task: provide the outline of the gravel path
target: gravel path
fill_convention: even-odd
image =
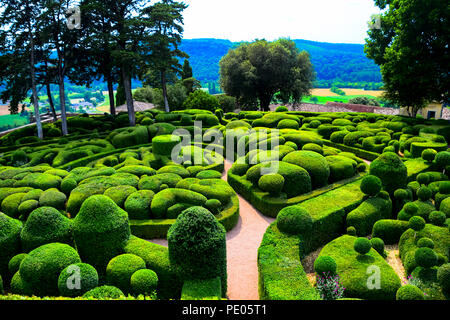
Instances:
[[[240,217],[236,226],[226,234],[227,246],[227,258],[228,290],[227,295],[230,300],[259,300],[258,286],[257,252],[265,232],[268,227],[275,219],[266,217],[260,213],[247,201],[238,195],[240,207]],[[152,239],[151,242],[167,247],[167,239]],[[221,179],[226,180],[227,173],[231,166],[231,162],[225,161],[225,172]]]

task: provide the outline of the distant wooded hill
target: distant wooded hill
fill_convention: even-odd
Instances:
[[[364,53],[364,45],[360,44],[338,44],[318,42],[303,40],[293,40],[299,49],[308,51],[317,74],[317,79],[319,83],[348,82],[354,82],[378,83],[382,81],[379,67],[371,60],[366,57]],[[183,39],[181,49],[190,55],[189,60],[194,72],[194,76],[202,82],[218,81],[219,77],[219,62],[222,57],[227,54],[228,50],[240,44],[228,40],[214,39]]]

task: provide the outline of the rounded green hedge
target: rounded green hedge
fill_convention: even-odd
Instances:
[[[432,193],[430,189],[427,187],[422,187],[417,190],[417,194],[418,198],[422,201],[426,201],[430,199],[432,197]]]
[[[39,202],[36,200],[28,200],[26,201],[22,201],[18,208],[19,214],[20,214],[19,219],[26,221],[27,219],[31,212],[38,208],[39,206]]]
[[[211,212],[204,208],[200,207],[191,207],[180,214],[174,224],[170,228],[167,235],[170,262],[181,279],[206,279],[220,277],[222,284],[222,293],[224,296],[227,291],[227,276],[226,245],[226,232],[224,228],[217,220]]]
[[[278,214],[277,217],[277,226],[279,230],[288,234],[298,235],[299,234],[306,234],[310,232],[313,226],[313,220],[307,210],[299,206],[292,206],[283,208]]]
[[[70,178],[66,178],[61,181],[61,191],[65,193],[66,195],[70,194],[71,191],[77,187],[77,181],[74,179]]]
[[[195,177],[199,179],[221,179],[222,175],[221,173],[215,170],[206,170],[199,172]]]
[[[437,272],[437,280],[441,287],[444,292],[450,292],[450,263],[446,263],[439,267],[438,271]]]
[[[34,294],[32,287],[26,282],[23,279],[18,270],[13,276],[10,283],[10,290],[12,294],[16,294],[20,295],[31,296]]]
[[[442,151],[437,153],[435,158],[435,162],[440,168],[445,169],[446,167],[446,166],[450,165],[450,152],[446,151]]]
[[[126,200],[124,204],[124,210],[128,212],[129,219],[133,219],[140,220],[150,219],[151,215],[150,213],[151,209],[151,202],[155,194],[152,190],[140,190],[129,195]]]
[[[145,269],[146,267],[145,261],[140,257],[132,254],[123,254],[113,258],[108,264],[106,270],[106,281],[108,285],[116,286],[120,289],[125,293],[129,293],[132,291],[131,286],[131,276],[137,271],[141,269]]]
[[[101,275],[105,272],[108,262],[114,257],[122,253],[125,245],[130,236],[130,227],[127,213],[119,207],[108,197],[101,195],[95,195],[90,197],[83,203],[77,216],[73,219],[74,237],[78,251],[84,262],[91,264]]]
[[[401,236],[408,228],[408,222],[406,221],[396,220],[384,219],[376,222],[373,227],[372,232],[372,237],[380,238],[387,244],[395,244],[399,242]]]
[[[96,270],[91,265],[83,263],[77,263],[66,267],[60,274],[58,280],[58,287],[59,291],[62,296],[71,297],[76,297],[81,296],[85,293],[94,288],[98,286],[99,280],[98,274]]]
[[[353,226],[349,226],[348,228],[347,226],[346,233],[351,236],[355,236],[357,235],[356,228]]]
[[[432,211],[429,216],[429,220],[433,225],[438,226],[444,226],[444,224],[446,220],[446,214],[440,211]]]
[[[414,255],[415,261],[418,266],[425,268],[430,268],[436,265],[437,265],[438,258],[436,252],[433,250],[429,248],[425,247],[420,247],[422,248],[417,249]]]
[[[10,275],[14,275],[15,273],[19,271],[20,264],[22,261],[27,255],[26,253],[20,253],[11,258],[11,259],[8,264],[8,268]]]
[[[22,247],[25,252],[30,251],[42,245],[54,242],[64,243],[66,244],[73,245],[73,230],[72,221],[60,213],[57,209],[50,207],[40,207],[33,211],[28,218],[22,230],[20,235]]]
[[[291,129],[298,130],[299,128],[299,124],[297,121],[289,119],[284,119],[280,121],[277,126],[278,129]]]
[[[323,155],[324,152],[322,147],[319,145],[312,143],[306,143],[302,148],[303,151],[311,151],[321,154],[319,155]]]
[[[414,216],[409,219],[409,228],[410,228],[417,232],[421,230],[425,227],[426,223],[424,219],[422,217],[418,216]]]
[[[285,181],[285,180],[283,176],[279,174],[269,174],[267,175],[263,175],[258,181],[258,186],[260,189],[273,195],[279,195],[283,189]]]
[[[398,155],[392,152],[386,152],[379,157],[371,163],[369,174],[377,176],[381,180],[384,191],[385,190],[391,194],[393,194],[395,190],[406,187],[407,181],[407,169],[405,165],[401,160]]]
[[[87,292],[83,295],[83,298],[106,299],[118,299],[123,296],[124,296],[124,294],[119,288],[112,286],[105,285],[103,286],[97,287]]]
[[[20,234],[22,227],[22,223],[18,220],[12,218],[0,212],[0,275],[5,278],[8,272],[8,264],[11,258],[15,255],[20,252]]]
[[[132,194],[138,191],[137,190],[137,189],[131,186],[125,185],[120,185],[122,186],[117,186],[109,188],[104,192],[104,195],[112,199],[119,207],[124,208],[124,205],[127,198]]]
[[[434,249],[434,241],[432,239],[425,237],[421,238],[417,241],[417,247],[421,248],[424,247],[432,249]]]
[[[206,201],[205,206],[209,211],[215,215],[216,215],[219,213],[222,206],[222,203],[217,199],[210,199]]]
[[[337,266],[336,261],[332,258],[328,256],[319,256],[314,262],[314,268],[315,272],[319,275],[332,275],[336,274]]]
[[[381,181],[378,177],[371,175],[367,175],[362,179],[360,187],[361,191],[365,194],[370,196],[374,196],[378,194],[381,190],[382,186]]]
[[[398,289],[396,295],[396,300],[424,300],[425,298],[423,293],[417,286],[411,285],[407,285],[403,286]]]
[[[384,241],[380,238],[374,237],[370,239],[371,244],[372,248],[374,248],[381,256],[385,256],[385,250],[384,252],[385,245]]]
[[[130,283],[132,292],[136,295],[141,295],[150,296],[155,294],[157,288],[158,282],[158,278],[157,274],[153,271],[148,269],[140,269],[134,273],[131,277]]]
[[[310,151],[296,151],[290,153],[283,158],[283,162],[290,163],[299,166],[303,168],[308,172],[310,176],[313,189],[318,188],[324,186],[328,183],[328,179],[330,175],[330,168],[326,158],[316,152]]]
[[[23,281],[29,284],[34,294],[40,296],[55,296],[59,294],[58,285],[58,279],[61,271],[71,264],[80,263],[81,261],[77,251],[69,245],[60,243],[49,243],[41,246],[31,251],[23,260],[20,265],[19,271]]]
[[[354,241],[354,250],[360,254],[363,255],[368,253],[372,247],[371,241],[366,238],[362,237],[358,238]]]
[[[421,173],[417,175],[416,180],[421,185],[428,185],[428,184],[430,181],[430,176],[426,173]]]
[[[181,142],[181,138],[179,136],[171,135],[159,135],[161,136],[154,137],[152,141],[152,150],[154,154],[166,156],[171,156],[171,151],[172,153],[173,148]]]

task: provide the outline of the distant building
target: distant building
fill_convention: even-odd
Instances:
[[[437,102],[432,102],[427,106],[421,109],[416,113],[424,118],[427,119],[435,118],[433,119],[442,119],[444,116],[444,108],[448,104],[444,104]],[[408,112],[406,107],[402,107],[400,110],[399,114],[401,115],[408,116]]]

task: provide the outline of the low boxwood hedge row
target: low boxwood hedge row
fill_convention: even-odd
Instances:
[[[181,300],[221,300],[221,280],[219,276],[215,278],[207,279],[200,279],[186,280],[183,284],[181,296]]]

